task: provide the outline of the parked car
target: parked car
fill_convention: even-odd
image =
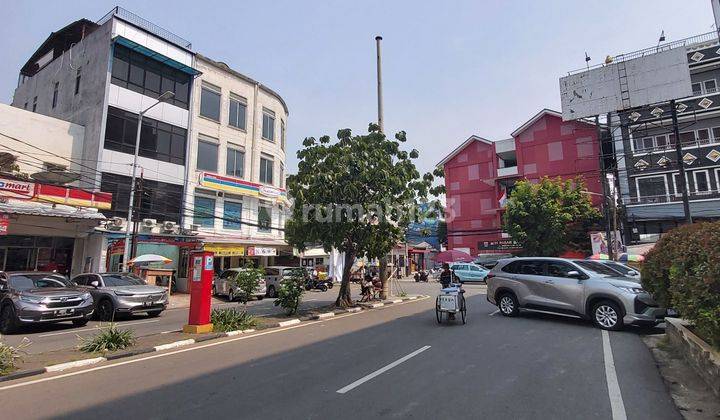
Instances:
[[[493,254],[481,254],[476,257],[473,262],[478,265],[486,268],[489,270],[493,268],[497,263],[501,259],[511,258],[514,256],[509,253],[495,253]]]
[[[75,287],[65,276],[50,272],[0,272],[0,333],[7,334],[15,332],[21,325],[51,323],[66,321],[71,321],[76,326],[85,326],[94,312],[94,302],[90,293]]]
[[[214,278],[212,289],[213,295],[226,296],[229,302],[235,301],[236,299],[241,293],[237,287],[233,285],[234,278],[239,273],[245,269],[243,268],[232,268],[223,271],[218,277]],[[262,300],[265,296],[267,291],[265,279],[260,279],[257,287],[253,294],[258,300]]]
[[[123,314],[146,313],[151,317],[157,317],[167,308],[168,302],[167,288],[154,285],[149,285],[141,278],[131,273],[123,272],[111,272],[107,273],[86,273],[75,276],[72,280],[77,286],[91,293],[96,304],[95,314],[97,319],[103,321],[113,321],[116,315]]]
[[[603,264],[619,272],[624,276],[629,277],[639,282],[641,281],[641,275],[640,271],[619,262],[607,260],[592,260],[595,262]]]
[[[266,293],[268,297],[273,298],[277,297],[277,296],[282,280],[291,277],[295,271],[307,281],[311,276],[310,272],[304,268],[300,267],[276,266],[270,266],[265,269],[265,278],[267,293]]]
[[[510,317],[517,316],[521,309],[545,311],[592,320],[597,327],[608,330],[620,330],[626,325],[655,325],[662,321],[666,313],[642,287],[639,283],[621,275],[605,265],[593,261],[556,258],[514,258],[501,260],[487,276],[487,299],[499,308],[501,314]]]
[[[471,282],[484,282],[489,270],[479,265],[472,263],[453,263],[450,267],[453,272],[457,277],[460,283]]]

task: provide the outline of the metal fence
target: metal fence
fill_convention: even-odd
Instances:
[[[96,22],[98,25],[102,25],[114,17],[117,17],[129,23],[147,31],[165,40],[182,48],[190,50],[192,46],[191,42],[155,24],[121,7],[117,6]]]

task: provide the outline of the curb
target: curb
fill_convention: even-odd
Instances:
[[[78,360],[49,366],[42,368],[23,370],[0,376],[0,382],[4,382],[52,372],[58,372],[73,368],[93,365],[101,362],[120,359],[143,354],[172,349],[210,340],[255,332],[257,329],[248,329],[225,332],[211,333],[197,338],[182,340],[152,347],[141,348],[110,354],[100,357]],[[360,312],[364,309],[373,309],[383,307],[386,303],[378,302],[325,313],[316,314],[308,317],[302,317],[308,320],[317,320],[328,319],[340,314]],[[265,329],[295,325],[302,323],[301,319],[297,318],[266,325],[261,329]],[[429,297],[424,295],[416,295],[400,299],[386,301],[387,305]]]

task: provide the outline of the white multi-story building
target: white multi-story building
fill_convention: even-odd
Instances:
[[[186,214],[183,223],[186,228],[199,231],[204,240],[205,249],[215,251],[216,266],[221,268],[236,267],[248,262],[263,266],[283,263],[284,257],[292,256],[292,250],[284,240],[284,228],[287,199],[285,188],[286,132],[288,109],[283,99],[268,87],[230,68],[225,64],[197,54],[194,65],[201,73],[194,83],[187,175],[186,202],[192,204],[192,212]]]

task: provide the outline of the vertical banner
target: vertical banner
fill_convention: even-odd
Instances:
[[[8,234],[9,224],[9,215],[5,214],[0,214],[0,236],[6,235]]]

